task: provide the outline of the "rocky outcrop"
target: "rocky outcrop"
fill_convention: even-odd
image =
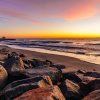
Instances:
[[[17,54],[13,52],[13,53],[8,55],[8,57],[3,65],[9,74],[13,74],[16,75],[17,73],[22,71],[25,70],[23,61],[22,60]]]
[[[0,89],[4,87],[7,81],[7,79],[8,75],[6,70],[5,69],[1,64],[0,67]]]
[[[39,88],[28,91],[22,95],[14,99],[15,100],[22,100],[20,99],[27,100],[65,100],[65,98],[61,92],[58,86],[54,86],[52,87],[47,89],[43,88]]]
[[[3,66],[0,65],[0,100],[83,100],[99,100],[100,98],[100,73],[96,72],[88,72],[80,70],[71,72],[65,72],[61,69],[63,69],[66,67],[64,65],[56,64],[55,64],[48,60],[43,61],[38,59],[33,59],[31,60],[29,59],[23,54],[18,55],[16,52],[12,52],[11,54],[8,54],[8,56],[6,60],[3,60],[4,63],[2,63]]]

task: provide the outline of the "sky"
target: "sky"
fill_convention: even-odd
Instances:
[[[100,0],[0,0],[0,37],[4,37],[3,36],[10,38],[91,38],[100,37]]]

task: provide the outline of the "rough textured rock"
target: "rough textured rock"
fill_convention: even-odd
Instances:
[[[88,76],[92,76],[90,77],[100,78],[100,73],[96,72],[88,72],[83,75]]]
[[[12,88],[4,90],[0,92],[0,100],[13,100],[14,97],[18,96],[27,91],[34,88],[38,88],[38,83],[37,82],[35,83],[22,84]]]
[[[19,72],[24,70],[25,68],[24,69],[24,64],[22,60],[17,54],[13,52],[13,53],[8,55],[8,57],[3,65],[9,74],[14,74],[15,72]]]
[[[70,100],[75,99],[80,100],[81,99],[80,88],[81,87],[77,86],[79,85],[67,79],[65,81],[66,90],[65,88],[65,95],[67,99],[72,99]]]
[[[91,92],[86,96],[81,100],[100,100],[100,90],[94,90],[96,91]]]
[[[81,79],[81,82],[84,82],[86,84],[90,82],[91,81],[97,79],[94,77],[88,76],[84,76],[84,74],[78,73],[75,74]]]
[[[5,99],[10,100],[17,96],[18,96],[27,91],[34,88],[39,88],[39,87],[47,89],[52,87],[53,85],[51,80],[49,76],[42,76],[44,77],[39,76],[37,77],[28,78],[24,79],[15,81],[7,85],[3,90],[3,91],[0,92],[0,98],[4,98]],[[23,90],[20,90],[21,89]]]
[[[40,76],[38,76],[36,77],[28,78],[15,81],[14,81],[6,86],[4,89],[5,90],[7,90],[18,86],[24,84],[28,84],[38,82],[44,78]],[[37,83],[37,85],[38,85],[38,84]]]
[[[67,73],[63,73],[64,80],[65,79],[67,79],[72,80],[77,83],[81,82],[82,81],[80,77],[75,73],[74,72],[71,72]]]
[[[31,89],[33,90],[28,91],[22,95],[14,99],[15,100],[65,100],[65,98],[61,92],[58,86],[54,86],[52,87],[47,89],[43,88]]]
[[[4,87],[5,83],[7,82],[7,78],[8,76],[7,72],[3,66],[1,64],[0,66],[0,89]]]
[[[51,78],[48,76],[43,76],[43,79],[38,82],[39,87],[44,88],[51,88],[49,87],[53,86],[53,84]]]
[[[41,76],[46,76],[44,75],[50,76],[51,80],[54,82],[56,82],[61,79],[62,75],[62,73],[56,68],[46,67],[48,68],[38,68],[26,69],[23,74],[24,74],[29,77],[32,77],[40,75]]]
[[[44,61],[38,60],[39,59],[34,59],[31,61],[30,62],[33,67],[39,68],[43,68],[47,66],[44,66]]]
[[[63,69],[65,69],[65,66],[60,64],[53,64],[52,67],[55,67],[60,70]]]
[[[88,91],[89,92],[100,89],[100,79],[95,79],[97,80],[94,80],[90,82],[86,85],[86,88]]]
[[[0,51],[1,54],[8,54],[9,52],[10,51],[5,48],[2,48]]]
[[[96,80],[96,78],[88,76],[83,76],[82,82],[86,83],[87,84],[90,82],[94,80]]]

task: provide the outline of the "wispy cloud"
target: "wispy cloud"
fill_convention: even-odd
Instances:
[[[1,2],[0,0],[0,14],[5,14],[3,15],[10,16],[15,18],[22,19],[32,21],[32,23],[39,24],[44,23],[38,19],[38,21],[36,18],[37,16],[42,18],[43,17],[52,17],[63,18],[63,19],[71,21],[76,20],[84,19],[92,17],[99,13],[98,10],[97,4],[100,3],[100,0],[4,0],[4,2]],[[18,5],[18,9],[17,7]]]

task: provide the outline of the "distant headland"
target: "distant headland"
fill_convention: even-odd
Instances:
[[[0,41],[11,40],[17,40],[13,38],[11,38],[2,37],[1,36]]]

